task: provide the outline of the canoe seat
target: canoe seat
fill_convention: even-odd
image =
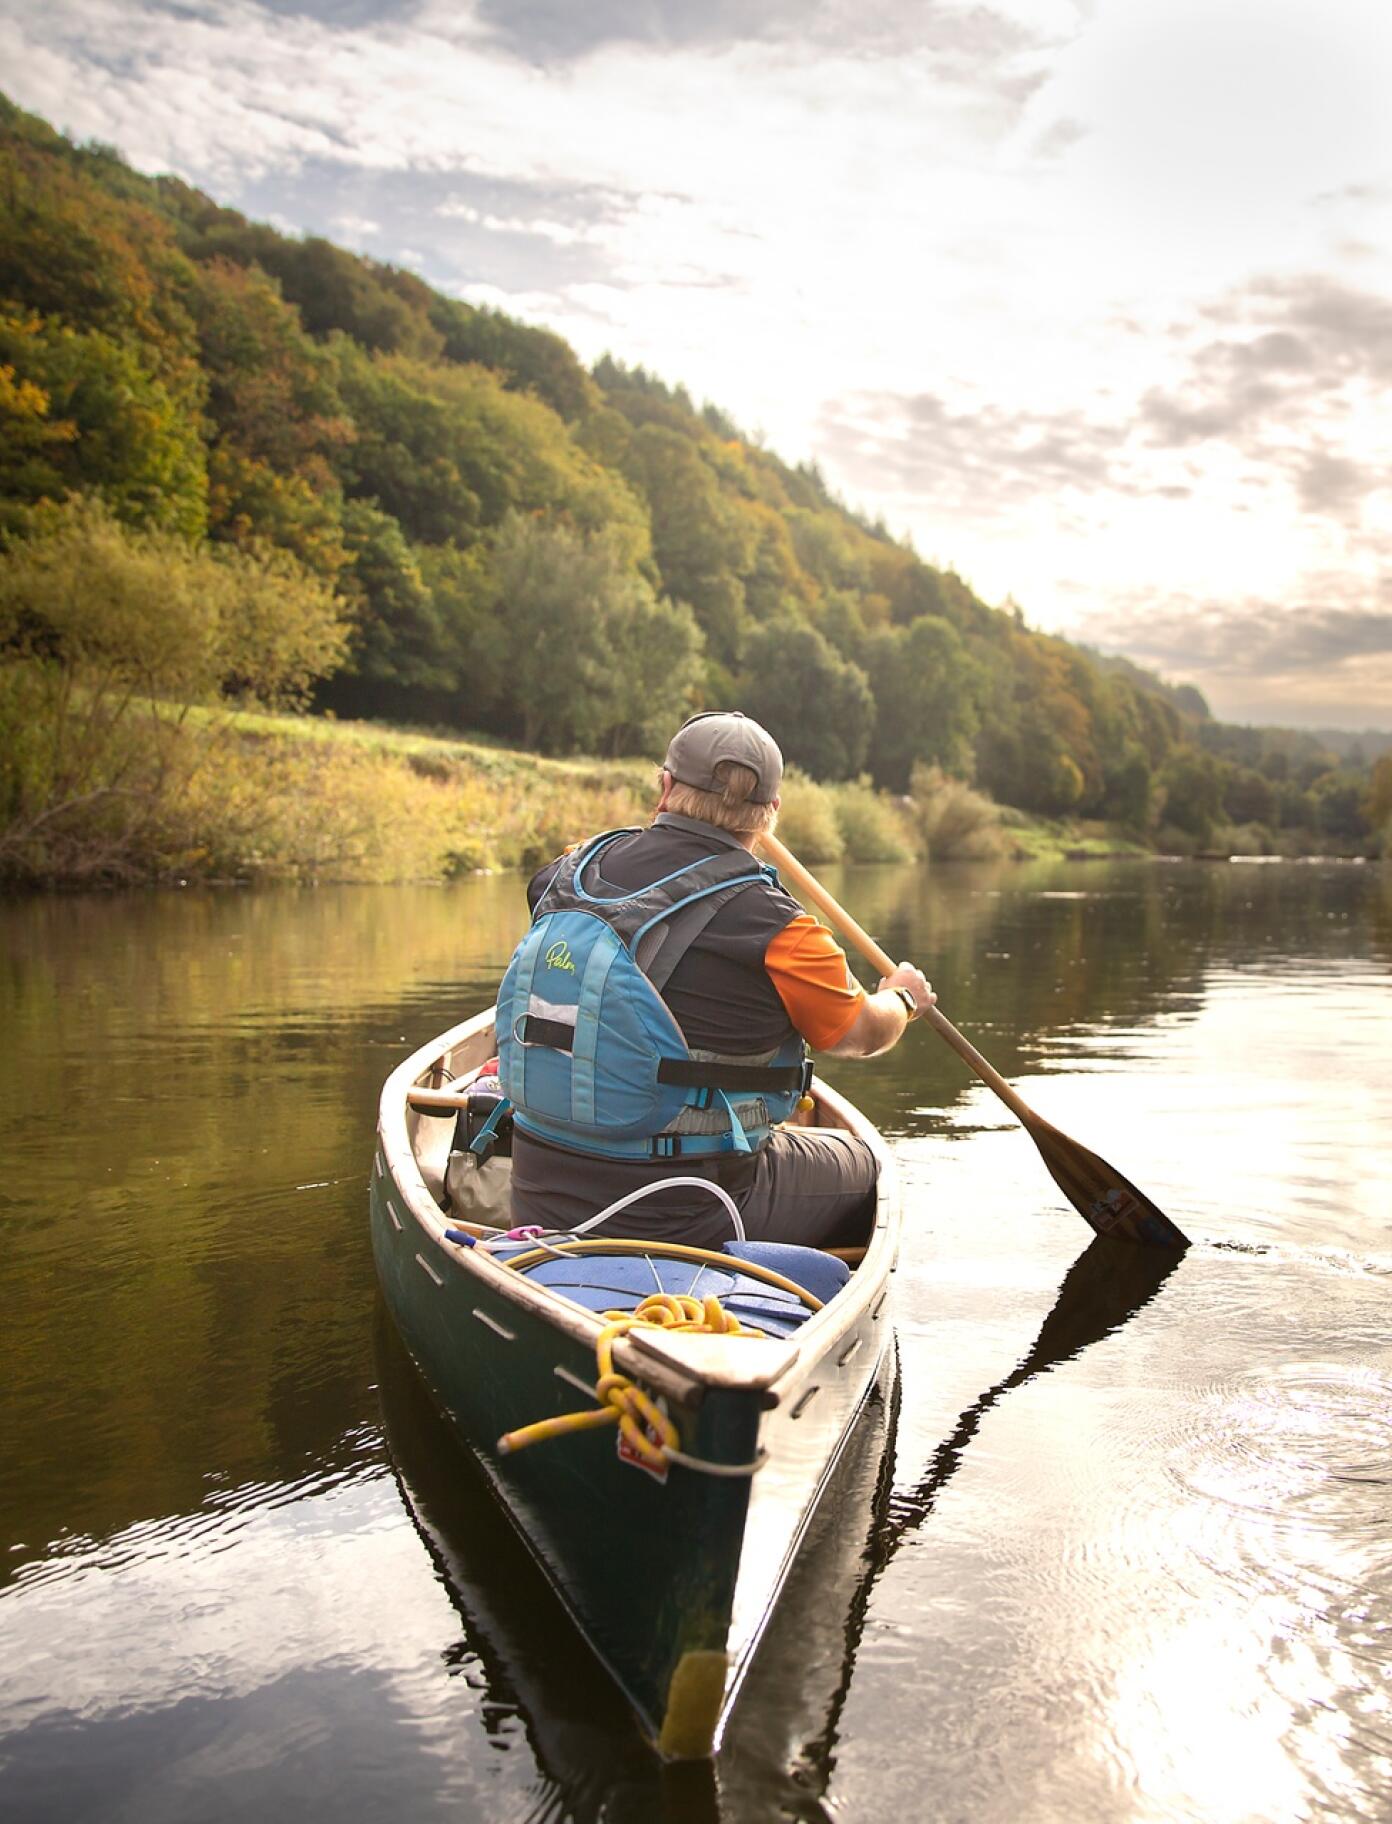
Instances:
[[[757,1240],[732,1241],[724,1244],[723,1252],[779,1273],[801,1286],[824,1304],[847,1284],[851,1269],[845,1261],[812,1247]]]

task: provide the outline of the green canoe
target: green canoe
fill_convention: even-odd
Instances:
[[[395,1324],[435,1400],[480,1462],[508,1516],[660,1752],[675,1759],[714,1755],[737,1693],[832,1471],[893,1363],[890,1289],[900,1237],[895,1165],[873,1127],[842,1097],[819,1083],[815,1121],[857,1132],[877,1151],[881,1168],[876,1224],[869,1249],[843,1289],[786,1336],[753,1337],[635,1330],[614,1342],[614,1368],[661,1405],[679,1440],[653,1468],[623,1448],[616,1427],[578,1429],[523,1450],[499,1451],[502,1435],[556,1415],[595,1410],[596,1345],[605,1320],[471,1243],[474,1233],[506,1228],[506,1159],[494,1158],[481,1173],[452,1155],[458,1105],[469,1082],[495,1050],[491,1008],[427,1044],[394,1071],[383,1088],[371,1185],[372,1237],[378,1275]]]

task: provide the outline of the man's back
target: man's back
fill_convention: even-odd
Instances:
[[[825,933],[775,880],[766,879],[734,895],[699,933],[665,985],[663,996],[691,1048],[731,1056],[769,1053],[800,1033],[819,1049],[833,1045],[852,1022],[863,996],[846,971],[844,959]],[[598,867],[599,887],[619,894],[636,891],[725,847],[740,847],[726,833],[692,819],[661,812],[652,826],[620,839],[605,850]],[[552,862],[535,875],[527,891],[534,911],[560,862]],[[750,873],[759,867],[751,855]]]

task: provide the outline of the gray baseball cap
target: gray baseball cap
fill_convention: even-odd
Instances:
[[[663,765],[679,783],[707,792],[723,789],[713,770],[720,761],[734,761],[753,770],[759,783],[750,796],[753,803],[768,804],[778,795],[783,769],[782,755],[776,743],[761,725],[737,711],[727,712],[703,712],[688,719],[671,739]]]

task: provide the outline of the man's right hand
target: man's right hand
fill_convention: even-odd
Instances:
[[[879,985],[880,991],[907,988],[913,996],[918,1015],[925,1013],[936,1003],[937,998],[923,972],[911,963],[904,960],[890,974],[882,978]]]
[[[853,1024],[840,1042],[831,1048],[832,1056],[871,1057],[887,1051],[901,1038],[908,1025],[903,997],[895,991],[901,987],[912,994],[918,1014],[922,1014],[936,1003],[936,996],[923,973],[912,964],[903,962],[881,980],[878,991],[867,996]]]

